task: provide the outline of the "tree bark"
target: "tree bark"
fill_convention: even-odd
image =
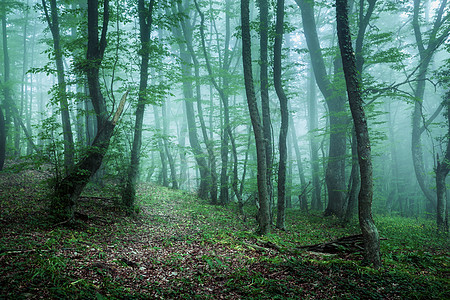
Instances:
[[[123,203],[126,207],[131,208],[135,205],[136,183],[138,177],[140,158],[140,153],[142,141],[143,120],[145,108],[147,102],[148,70],[149,66],[150,44],[150,39],[153,9],[155,1],[151,0],[147,9],[144,0],[138,0],[138,16],[139,20],[141,56],[139,93],[136,111],[136,117],[135,121],[133,142],[131,152],[130,164],[128,168],[126,183],[122,192],[122,199]]]
[[[358,72],[356,68],[356,58],[353,49],[348,21],[348,13],[347,0],[336,0],[336,13],[338,37],[347,89],[348,98],[356,132],[358,156],[360,168],[361,182],[361,187],[358,198],[359,204],[359,221],[364,240],[365,252],[364,260],[377,268],[381,267],[379,236],[378,231],[373,221],[372,214],[373,181],[372,174],[373,173],[371,155],[370,140],[368,131],[367,122],[364,111]]]
[[[241,0],[241,13],[242,49],[244,76],[245,86],[248,106],[253,129],[254,133],[257,153],[257,168],[258,172],[257,179],[259,208],[258,219],[259,227],[257,231],[260,234],[268,234],[270,230],[269,202],[267,188],[267,178],[266,153],[265,148],[264,135],[256,99],[253,82],[251,48],[250,24],[249,17],[249,0]]]

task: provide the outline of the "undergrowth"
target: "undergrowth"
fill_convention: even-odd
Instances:
[[[342,228],[338,219],[331,217],[326,218],[315,212],[304,214],[295,209],[287,209],[287,231],[274,230],[269,235],[262,237],[255,234],[256,223],[254,207],[245,207],[245,217],[239,214],[234,204],[226,206],[214,206],[196,198],[192,193],[149,185],[141,185],[138,192],[140,214],[136,217],[129,217],[117,207],[114,195],[94,189],[88,189],[79,201],[78,211],[84,218],[68,226],[55,226],[48,219],[45,185],[38,183],[39,172],[22,171],[16,174],[0,174],[0,183],[2,193],[0,222],[0,299],[48,298],[53,299],[147,299],[152,298],[175,299],[327,299],[449,299],[449,273],[448,236],[438,235],[432,220],[377,216],[376,221],[380,233],[383,267],[377,270],[361,265],[362,253],[344,253],[329,255],[301,250],[300,246],[327,242],[340,237],[360,233],[356,222]]]

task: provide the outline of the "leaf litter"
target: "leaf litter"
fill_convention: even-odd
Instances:
[[[1,207],[0,220],[0,298],[11,299],[21,298],[38,299],[54,298],[89,299],[115,298],[120,299],[181,299],[185,298],[210,299],[315,299],[335,298],[401,299],[413,292],[425,295],[437,287],[426,281],[412,281],[408,275],[393,274],[388,268],[378,273],[360,266],[355,255],[328,256],[306,251],[284,251],[292,248],[290,243],[298,232],[280,232],[265,239],[254,235],[251,229],[256,227],[255,221],[243,223],[231,208],[212,206],[196,198],[194,194],[182,191],[176,191],[150,184],[140,184],[138,191],[140,212],[137,217],[128,217],[115,203],[116,199],[93,189],[86,191],[80,199],[77,210],[81,218],[71,226],[55,226],[49,221],[47,208],[49,204],[47,185],[42,183],[51,174],[34,170],[23,170],[16,173],[0,174]],[[420,285],[422,289],[410,287],[413,283]],[[346,263],[336,263],[337,258]]]

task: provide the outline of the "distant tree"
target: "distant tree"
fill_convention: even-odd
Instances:
[[[172,31],[177,40],[180,55],[181,73],[184,79],[182,82],[185,110],[188,127],[188,134],[190,145],[196,161],[200,175],[200,184],[198,190],[199,197],[203,199],[207,199],[211,187],[210,182],[211,182],[210,177],[211,172],[210,170],[202,148],[198,138],[194,107],[192,100],[195,97],[191,80],[192,76],[192,70],[191,66],[192,58],[183,40],[183,33],[180,29],[181,25],[179,26],[173,26]]]
[[[198,60],[197,55],[194,49],[192,38],[193,34],[194,21],[187,17],[180,20],[180,23],[187,48],[191,56],[193,62],[196,85],[196,97],[198,117],[201,128],[203,138],[208,155],[208,159],[210,175],[210,194],[211,204],[217,204],[218,202],[217,170],[216,163],[216,157],[214,149],[214,143],[213,139],[209,137],[204,117],[201,93],[201,86],[200,63]],[[188,9],[183,7],[182,3],[178,2],[178,13],[184,13]]]
[[[151,0],[147,8],[144,0],[138,0],[138,9],[140,48],[141,61],[140,64],[140,79],[138,99],[134,131],[133,143],[131,151],[131,159],[128,171],[125,185],[122,192],[122,200],[124,205],[129,208],[133,208],[135,204],[136,185],[139,169],[140,155],[142,140],[143,120],[144,116],[145,106],[148,102],[148,95],[147,91],[148,81],[148,74],[150,50],[150,37],[153,18],[152,18],[155,1]]]
[[[336,56],[335,61],[334,80],[332,81],[327,73],[323,52],[320,45],[314,13],[314,2],[307,0],[295,0],[301,9],[302,21],[306,40],[317,85],[324,97],[329,111],[329,132],[330,130],[328,159],[325,178],[328,192],[328,204],[325,213],[327,215],[336,215],[343,218],[345,210],[345,167],[346,145],[346,135],[347,119],[345,103],[346,100],[345,95],[340,89],[337,82],[341,76],[339,74],[339,64]]]
[[[373,179],[373,169],[372,165],[370,141],[367,123],[364,111],[361,88],[361,84],[357,69],[355,53],[353,49],[348,18],[348,5],[347,0],[336,0],[336,8],[337,30],[338,37],[349,102],[357,138],[357,146],[361,179],[361,186],[358,199],[359,205],[359,221],[361,230],[363,235],[365,250],[365,261],[377,268],[381,266],[379,235],[372,217]]]
[[[428,201],[428,207],[432,207],[433,211],[436,206],[436,200],[435,196],[431,191],[430,187],[427,183],[426,174],[423,158],[423,149],[421,139],[422,134],[425,130],[427,122],[423,123],[423,104],[427,73],[435,52],[438,48],[448,37],[450,30],[450,26],[443,27],[449,18],[448,13],[447,0],[442,0],[437,11],[435,19],[432,28],[425,34],[422,33],[420,23],[421,0],[414,0],[413,17],[412,23],[414,31],[415,41],[419,54],[420,61],[419,62],[416,79],[416,85],[414,89],[414,108],[412,116],[412,132],[411,147],[413,163],[417,181],[421,189]],[[447,11],[447,16],[444,15]]]
[[[267,187],[267,174],[266,155],[263,130],[256,99],[253,82],[252,66],[251,47],[250,22],[249,17],[249,0],[241,0],[241,19],[242,41],[242,51],[244,75],[244,79],[248,106],[249,111],[255,137],[257,156],[257,166],[258,172],[257,176],[258,194],[259,209],[258,216],[258,225],[259,223],[258,233],[263,235],[270,232],[270,225],[269,202]]]
[[[59,100],[64,140],[64,164],[66,169],[66,173],[70,171],[74,164],[74,153],[75,153],[73,136],[69,111],[69,106],[67,94],[67,86],[65,76],[63,57],[63,52],[61,42],[59,19],[56,0],[50,0],[50,13],[48,10],[46,0],[42,0],[42,3],[48,25],[50,29],[53,38],[54,60],[55,58],[58,84],[58,88],[56,96]]]
[[[205,17],[196,0],[194,0],[195,5],[201,19],[200,29],[201,43],[207,69],[211,83],[217,91],[221,100],[223,107],[223,127],[221,135],[221,170],[219,202],[226,205],[229,201],[228,173],[228,156],[229,148],[228,143],[230,139],[233,139],[233,136],[230,125],[230,119],[229,96],[227,92],[229,85],[229,81],[226,76],[229,71],[231,62],[230,47],[230,39],[231,35],[229,10],[230,6],[230,0],[225,0],[226,12],[225,39],[223,55],[223,61],[220,69],[225,73],[221,81],[223,85],[220,85],[213,72],[208,53],[206,49],[206,45],[204,29]]]

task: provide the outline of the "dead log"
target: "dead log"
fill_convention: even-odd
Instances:
[[[326,253],[330,254],[343,253],[352,253],[362,251],[364,250],[364,244],[362,234],[347,236],[329,242],[311,245],[297,247],[300,249],[304,249],[315,252]]]

